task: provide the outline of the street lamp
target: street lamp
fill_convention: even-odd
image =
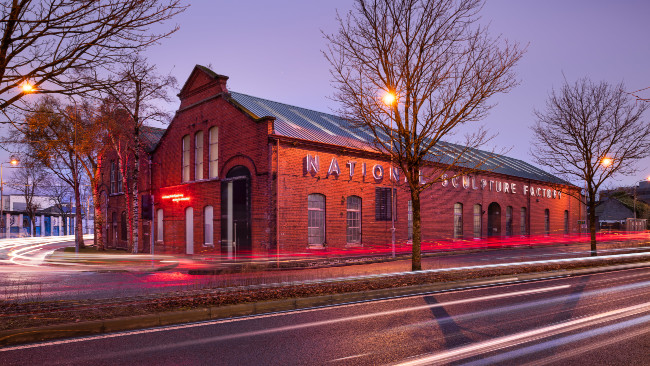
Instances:
[[[21,84],[21,88],[23,92],[27,94],[35,91],[35,88],[33,84],[32,84],[27,80],[26,80]]]
[[[392,256],[394,259],[396,255],[395,248],[395,230],[395,201],[396,195],[394,195],[395,178],[394,174],[393,159],[392,151],[393,153],[393,109],[394,105],[397,101],[396,94],[390,91],[387,91],[382,98],[383,103],[389,107],[390,123],[391,133],[390,137],[391,141],[390,149],[391,153],[390,154],[391,162],[390,167],[391,171],[389,176],[392,176],[391,183],[391,224],[392,222],[391,230],[391,234]]]
[[[2,224],[2,228],[0,228],[0,232],[4,232],[3,238],[7,236],[6,229],[6,224],[4,216],[4,211],[3,188],[3,165],[7,162],[0,162],[0,224]],[[12,158],[9,162],[12,166],[16,166],[19,162],[16,158]]]

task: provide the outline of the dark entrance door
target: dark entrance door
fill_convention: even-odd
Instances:
[[[250,214],[251,201],[250,196],[250,172],[245,166],[236,166],[231,169],[221,183],[221,246],[222,254],[226,255],[230,258],[245,256],[251,253],[252,249],[251,235]]]
[[[50,236],[52,235],[51,228],[51,216],[45,216],[44,219],[45,232],[45,236]]]
[[[488,207],[488,236],[501,236],[501,211],[500,206],[497,202],[492,202]]]

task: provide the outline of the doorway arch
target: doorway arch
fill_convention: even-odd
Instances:
[[[221,183],[221,248],[222,254],[226,255],[230,258],[250,254],[252,250],[251,231],[251,175],[249,169],[242,165],[238,165],[230,169]]]
[[[488,207],[488,232],[487,230],[488,237],[497,236],[501,236],[501,209],[499,204],[493,201]]]

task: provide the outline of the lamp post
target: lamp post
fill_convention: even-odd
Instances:
[[[5,233],[4,234],[3,237],[7,237],[6,226],[6,224],[4,216],[4,210],[3,187],[4,184],[3,179],[3,164],[6,162],[0,162],[0,223],[2,224],[2,228],[1,232]],[[12,166],[16,166],[18,164],[18,160],[14,158],[12,158],[9,162]]]
[[[637,181],[634,186],[634,196],[633,205],[634,221],[634,225],[635,231],[639,231],[637,230],[636,230],[638,225],[637,224],[636,202],[637,200],[637,186],[639,183],[646,182],[650,181],[650,176],[643,180]]]
[[[395,190],[395,179],[393,163],[393,154],[392,156],[393,148],[393,107],[397,99],[395,93],[388,91],[390,92],[386,92],[382,99],[385,105],[389,107],[390,124],[391,131],[390,140],[390,155],[391,161],[390,168],[391,186],[391,224],[392,222],[391,231],[391,238],[392,256],[394,259],[396,255],[395,248],[395,230],[395,208],[396,210],[395,202],[396,194],[394,194]]]

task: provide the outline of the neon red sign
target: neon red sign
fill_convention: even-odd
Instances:
[[[174,194],[166,195],[162,196],[162,199],[172,199],[172,202],[189,201],[190,199],[190,197],[185,197],[184,194],[180,193],[181,194]]]

